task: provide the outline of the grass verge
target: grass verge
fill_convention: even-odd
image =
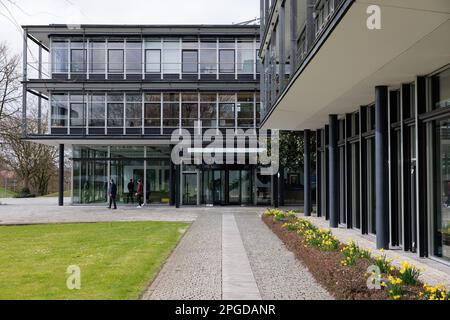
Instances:
[[[137,299],[156,275],[167,258],[178,243],[189,224],[185,223],[161,222],[123,222],[119,223],[71,224],[22,226],[0,226],[0,299],[51,300],[114,300]],[[66,273],[68,266],[79,266],[81,273],[81,290],[68,290],[66,283],[68,277]]]

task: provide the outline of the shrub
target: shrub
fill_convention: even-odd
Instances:
[[[33,198],[37,196],[33,194],[32,194],[29,188],[26,187],[22,189],[21,190],[15,197],[16,198]]]
[[[405,284],[410,285],[416,285],[418,281],[418,279],[420,275],[420,271],[416,266],[412,265],[411,265],[407,262],[402,262],[401,265],[402,267],[399,272],[400,272],[400,277]]]
[[[435,287],[427,286],[429,285],[424,285],[424,289],[425,291],[420,293],[419,295],[421,299],[429,301],[439,300],[446,301],[450,300],[449,295],[450,297],[450,292],[447,292],[445,286],[442,284]]]

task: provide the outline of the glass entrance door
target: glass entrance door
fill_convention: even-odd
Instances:
[[[203,187],[203,194],[202,203],[208,205],[221,205],[225,204],[225,170],[204,170],[203,173],[203,181],[202,179]]]
[[[186,205],[197,205],[198,185],[197,177],[197,173],[184,173],[183,176],[183,204]]]
[[[146,199],[148,204],[170,204],[170,160],[147,160],[146,175]]]
[[[252,175],[250,170],[230,170],[229,173],[228,185],[229,189],[228,191],[229,197],[228,201],[230,205],[251,205],[253,200],[252,193],[253,195],[252,188]]]

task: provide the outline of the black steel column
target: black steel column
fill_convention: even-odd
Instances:
[[[175,178],[176,174],[175,170],[175,166],[171,160],[170,162],[169,181],[169,188],[170,202],[170,206],[174,206],[175,204]]]
[[[305,130],[304,133],[304,212],[305,216],[311,216],[312,211],[311,200],[311,175],[310,152],[310,130]]]
[[[401,88],[401,119],[402,133],[401,142],[403,166],[402,175],[402,181],[403,197],[402,201],[404,215],[403,220],[404,237],[403,242],[403,249],[406,251],[413,251],[412,226],[413,212],[415,212],[411,206],[411,178],[412,173],[411,166],[411,152],[409,128],[404,124],[404,120],[409,118],[412,116],[410,111],[411,107],[411,84],[403,84]]]
[[[279,205],[280,206],[284,206],[285,204],[285,196],[284,198],[285,185],[284,176],[285,168],[280,165],[279,170],[280,176],[278,185]]]
[[[175,205],[177,209],[181,207],[181,165],[176,165],[175,168],[175,195],[174,193],[175,199]]]
[[[59,145],[59,185],[58,202],[59,206],[64,206],[64,157],[64,152],[65,154],[64,148],[64,144],[60,144],[62,145]]]
[[[324,132],[324,166],[325,176],[323,177],[325,194],[323,196],[325,200],[324,202],[325,206],[323,209],[325,212],[325,217],[327,221],[330,220],[330,186],[329,188],[330,183],[329,162],[329,125],[325,125]]]
[[[352,146],[349,140],[352,136],[352,114],[346,114],[345,127],[345,181],[346,181],[344,190],[341,190],[341,192],[345,192],[346,206],[346,214],[347,228],[352,229],[354,224],[353,219],[353,205],[352,182]]]
[[[329,120],[329,203],[330,225],[331,228],[337,228],[339,223],[339,182],[338,151],[338,119],[337,115],[330,115]]]
[[[272,176],[272,184],[273,192],[272,190],[273,198],[273,205],[275,208],[279,208],[279,179],[278,174],[280,173],[276,173],[276,174]]]
[[[415,86],[416,90],[415,96],[416,102],[416,112],[415,116],[416,130],[416,182],[416,187],[415,189],[417,197],[417,217],[413,217],[413,219],[417,219],[417,223],[412,225],[417,226],[417,242],[418,252],[420,257],[426,257],[429,255],[428,248],[428,226],[427,203],[427,154],[426,150],[427,146],[426,135],[426,124],[419,119],[419,115],[426,112],[427,100],[427,82],[425,77],[417,77]]]
[[[360,180],[359,184],[360,188],[360,218],[361,234],[369,234],[368,218],[368,200],[367,196],[368,192],[367,169],[368,169],[367,160],[367,142],[363,135],[363,133],[367,132],[368,106],[361,106],[359,113],[360,114],[359,121],[359,128],[360,126],[359,134],[360,146],[359,159],[360,169],[359,174]]]
[[[388,153],[388,88],[385,86],[379,86],[375,88],[375,161],[376,203],[376,215],[377,249],[389,249],[389,197],[388,193],[389,187],[389,177],[388,164],[389,160]]]
[[[318,217],[322,217],[322,184],[323,184],[322,179],[322,154],[320,150],[321,142],[321,131],[317,129],[316,134],[316,197],[317,215]]]

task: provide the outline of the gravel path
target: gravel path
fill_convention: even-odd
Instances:
[[[167,299],[196,300],[219,300],[228,296],[241,300],[253,299],[257,296],[265,300],[319,300],[332,299],[328,292],[317,283],[309,272],[268,228],[264,224],[258,214],[262,209],[218,208],[200,214],[167,262],[153,283],[144,295],[143,299],[154,300]],[[245,261],[249,265],[247,269],[242,266]],[[251,291],[251,283],[256,285],[255,289]],[[227,248],[233,250],[227,253]],[[228,271],[224,267],[229,266]]]
[[[212,213],[200,215],[196,220],[166,263],[162,270],[143,297],[146,300],[220,300],[222,297],[222,253],[221,249],[222,243],[222,214]]]
[[[264,224],[259,216],[252,214],[244,214],[236,215],[236,219],[247,254],[258,286],[263,300],[326,300],[333,299],[331,295],[319,284],[315,280],[308,270],[299,261],[284,245],[272,231]]]

